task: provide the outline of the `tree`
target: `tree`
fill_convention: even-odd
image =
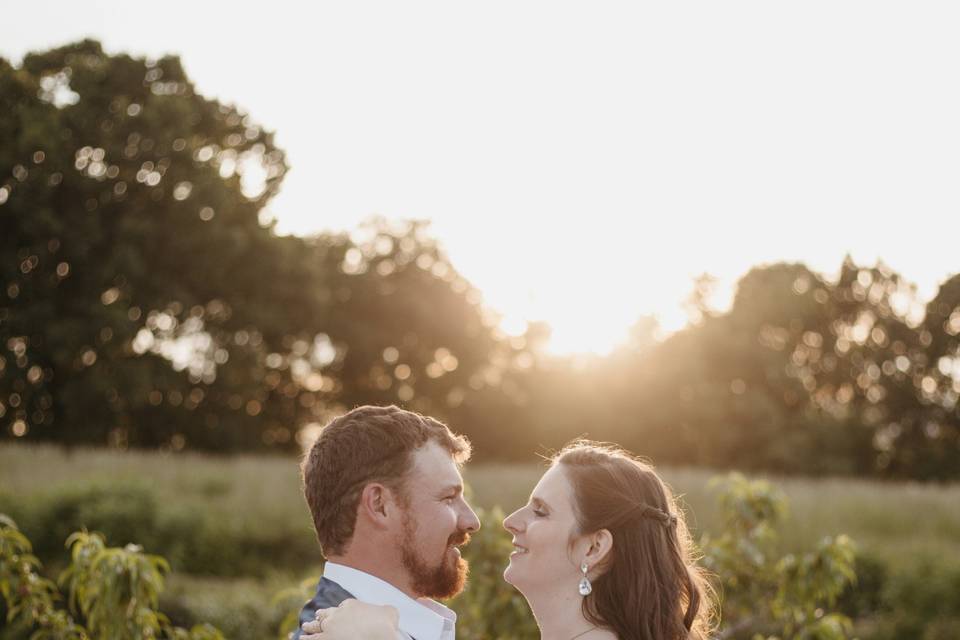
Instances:
[[[638,350],[629,344],[605,359],[534,372],[527,386],[540,390],[527,414],[551,446],[559,446],[563,439],[586,432],[590,437],[613,440],[664,463],[709,465],[729,468],[944,479],[960,474],[958,335],[960,331],[960,278],[949,279],[923,314],[913,286],[883,264],[863,268],[846,259],[836,280],[825,278],[801,264],[776,264],[752,269],[739,282],[731,310],[720,314],[702,304],[705,279],[701,278],[692,299],[700,300],[697,321],[662,341]]]
[[[308,295],[299,247],[276,238],[257,215],[277,189],[286,169],[283,153],[273,145],[272,136],[235,108],[198,96],[175,56],[154,62],[104,53],[97,42],[87,41],[26,57],[19,70],[0,60],[0,133],[5,141],[0,156],[0,175],[10,176],[0,187],[0,264],[4,284],[0,306],[0,381],[9,433],[69,443],[94,441],[139,444],[178,443],[176,423],[205,423],[214,439],[248,443],[256,414],[288,418],[290,413],[273,395],[264,396],[249,368],[256,368],[264,353],[281,349],[283,337],[305,331],[314,319],[312,305],[295,304]],[[244,344],[234,339],[237,332],[255,328],[259,334]],[[215,406],[235,403],[228,426]]]
[[[5,141],[0,156],[0,218],[0,415],[6,437],[133,446],[191,447],[225,451],[271,446],[294,449],[296,430],[340,407],[365,402],[401,402],[428,412],[456,408],[470,391],[469,381],[476,371],[487,370],[497,338],[476,291],[458,274],[420,223],[389,224],[374,219],[351,236],[328,233],[312,238],[278,237],[261,213],[287,171],[284,157],[270,134],[239,109],[198,96],[176,56],[154,61],[104,53],[99,44],[88,40],[47,52],[27,55],[18,69],[0,60],[0,135]]]

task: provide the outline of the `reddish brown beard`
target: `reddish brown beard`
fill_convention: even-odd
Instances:
[[[415,544],[415,531],[412,523],[408,518],[404,523],[404,535],[401,545],[402,563],[411,578],[413,590],[418,596],[439,599],[452,598],[461,592],[465,586],[469,571],[468,561],[461,557],[457,557],[454,563],[447,558],[451,546],[469,543],[470,535],[464,531],[459,531],[450,536],[443,556],[437,564],[432,566],[417,554]]]

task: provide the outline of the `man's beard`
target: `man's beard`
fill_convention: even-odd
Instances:
[[[416,537],[412,519],[405,518],[403,539],[401,543],[402,564],[411,578],[413,591],[421,597],[440,599],[450,598],[460,593],[465,585],[469,569],[467,561],[457,555],[453,563],[448,557],[451,547],[469,542],[469,533],[460,530],[449,537],[448,545],[438,563],[432,566],[418,555],[415,544]]]

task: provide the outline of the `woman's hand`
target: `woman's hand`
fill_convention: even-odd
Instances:
[[[301,640],[354,640],[361,638],[368,640],[396,640],[399,627],[399,615],[397,609],[391,606],[379,606],[361,602],[354,599],[346,599],[337,608],[317,609],[315,621],[307,622],[301,626]]]

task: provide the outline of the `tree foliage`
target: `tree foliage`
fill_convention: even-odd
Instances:
[[[176,56],[154,61],[106,53],[90,40],[26,56],[18,68],[0,59],[0,406],[0,438],[221,451],[275,448],[291,451],[332,413],[362,403],[395,403],[445,419],[473,440],[478,458],[527,459],[533,450],[556,447],[578,435],[614,441],[665,463],[944,480],[960,476],[960,274],[946,281],[924,308],[911,284],[883,264],[864,266],[847,259],[832,279],[797,263],[755,267],[741,279],[730,311],[709,309],[710,276],[698,277],[690,301],[691,324],[663,340],[653,319],[639,318],[626,343],[607,357],[554,358],[543,352],[550,328],[534,323],[523,336],[503,336],[497,320],[421,222],[372,219],[349,233],[323,233],[311,238],[279,237],[263,211],[287,171],[285,159],[269,132],[238,108],[199,96]]]
[[[270,331],[254,342],[269,350],[304,320],[292,298],[270,284],[275,278],[300,278],[283,246],[258,219],[259,209],[276,190],[286,168],[283,153],[274,147],[271,136],[237,110],[196,95],[177,58],[169,57],[155,62],[105,54],[97,42],[86,41],[25,58],[19,70],[0,62],[3,137],[7,142],[0,153],[0,175],[10,176],[3,185],[0,251],[6,299],[0,314],[5,352],[2,384],[10,401],[7,410],[18,431],[67,443],[93,441],[158,445],[171,439],[177,423],[206,422],[212,429],[222,412],[207,412],[206,407],[256,395],[247,369],[257,366],[258,353],[248,345],[234,346],[232,355],[220,351],[223,334],[252,326],[269,326]],[[219,437],[244,441],[244,412],[233,412],[231,429],[218,429]],[[180,351],[193,350],[211,358],[182,358],[181,372],[170,367],[170,351],[177,340]],[[254,191],[244,191],[242,182],[258,166],[263,180]],[[283,301],[291,307],[284,314],[270,313]]]
[[[827,278],[800,264],[776,264],[753,269],[740,280],[731,309],[723,314],[707,310],[684,329],[661,341],[636,338],[608,357],[558,361],[538,355],[535,366],[518,376],[529,402],[518,411],[542,443],[555,448],[576,434],[615,441],[664,463],[704,465],[721,468],[768,469],[791,473],[820,473],[942,479],[960,476],[960,350],[960,285],[956,276],[943,284],[937,296],[923,308],[913,286],[885,266],[865,267],[846,259],[836,280]]]
[[[393,400],[423,408],[461,401],[469,374],[486,365],[494,336],[472,290],[416,222],[393,225],[374,220],[356,235],[327,234],[311,239],[277,236],[262,211],[287,171],[283,152],[273,144],[273,136],[240,110],[197,95],[176,56],[155,61],[105,54],[97,42],[86,41],[26,57],[19,69],[0,60],[0,258],[0,415],[7,437],[130,446],[190,447],[224,451],[271,446],[294,449],[296,430],[347,403]]]

